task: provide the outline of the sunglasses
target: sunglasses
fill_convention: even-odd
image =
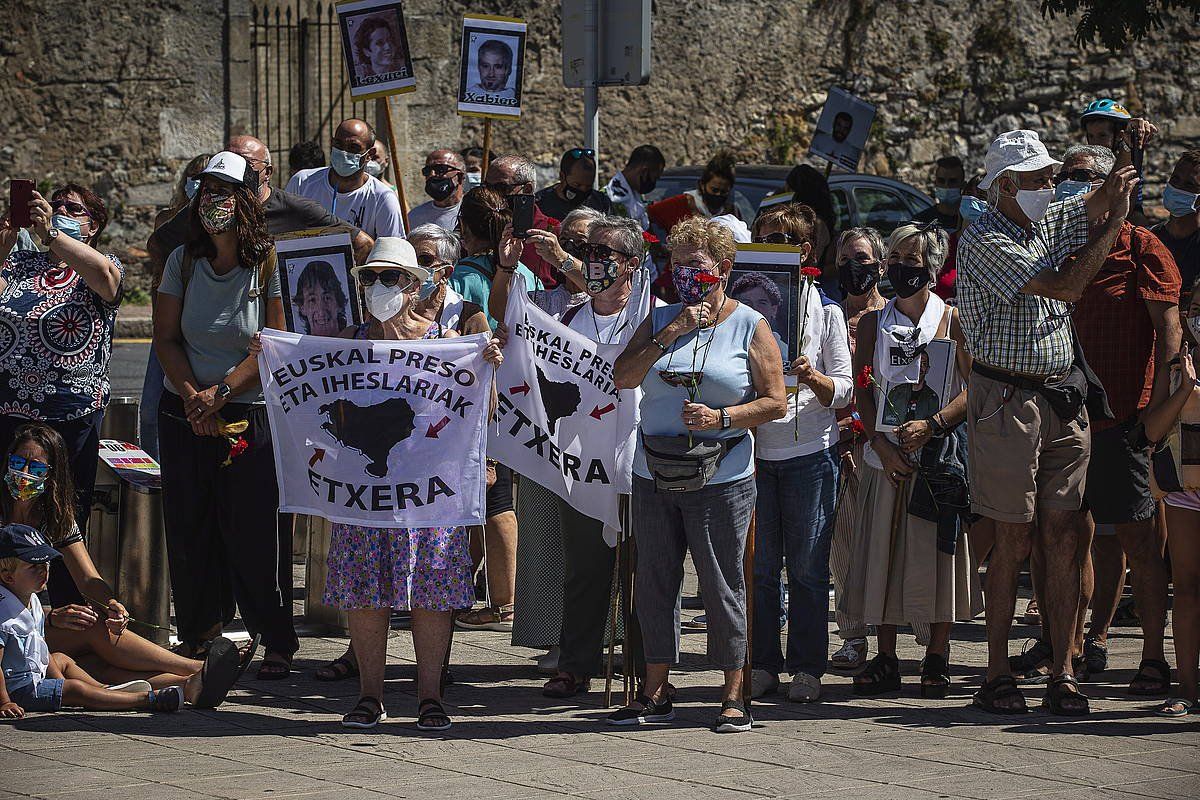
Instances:
[[[521,182],[510,183],[498,182],[488,182],[483,184],[487,188],[502,194],[510,194],[516,189],[525,184]]]
[[[575,148],[568,151],[566,155],[573,159],[587,158],[595,160],[595,150],[588,148]]]
[[[418,254],[417,258],[418,266],[434,271],[451,265],[447,262],[441,261],[438,257],[427,254]]]
[[[391,288],[399,284],[402,280],[406,282],[405,286],[412,282],[411,276],[405,271],[393,269],[388,269],[380,271],[363,270],[358,273],[358,279],[360,284],[365,287],[373,286],[377,281],[386,287]]]
[[[673,387],[693,389],[697,387],[702,383],[703,377],[703,372],[682,372],[670,370],[659,370],[658,375],[663,382]]]
[[[579,257],[587,259],[588,261],[603,262],[608,260],[617,254],[630,259],[633,255],[622,251],[616,250],[602,244],[585,244],[579,245]]]
[[[560,245],[567,254],[580,259],[584,258],[584,251],[587,246],[586,242],[575,239],[560,239]]]
[[[11,454],[9,457],[9,468],[18,471],[26,473],[35,477],[42,478],[48,477],[50,472],[50,465],[44,462],[34,459],[21,456],[17,454]]]
[[[1055,184],[1068,180],[1088,183],[1103,179],[1104,176],[1091,170],[1081,168],[1069,172],[1064,170],[1059,172],[1055,177]]]
[[[91,218],[91,215],[86,206],[78,202],[62,199],[51,201],[50,205],[53,211],[58,212],[65,211],[70,214],[75,215],[85,215]]]
[[[434,164],[432,165],[426,165],[421,171],[422,176],[427,178],[435,175],[440,176],[460,172],[460,170],[450,165],[442,164]]]
[[[755,238],[757,243],[776,245],[785,245],[798,246],[807,242],[803,239],[798,238],[782,232],[776,232]]]

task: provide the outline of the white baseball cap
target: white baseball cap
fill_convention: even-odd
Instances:
[[[1001,134],[991,144],[985,157],[985,177],[979,182],[979,188],[984,190],[988,189],[997,176],[1007,170],[1022,172],[1036,171],[1049,166],[1061,166],[1063,162],[1052,158],[1036,132],[1028,130],[1016,130]]]
[[[353,268],[351,272],[357,280],[357,273],[366,268],[377,269],[391,268],[403,270],[411,275],[419,282],[423,282],[430,276],[430,271],[418,264],[416,252],[411,243],[403,237],[380,237],[376,241],[366,262]]]
[[[222,151],[213,156],[198,177],[210,175],[229,183],[244,185],[253,187],[257,184],[257,180],[252,178],[253,172],[245,158],[235,153],[228,151]]]

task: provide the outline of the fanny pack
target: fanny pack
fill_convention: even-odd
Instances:
[[[643,449],[648,469],[653,477],[657,491],[688,492],[701,489],[712,479],[724,457],[745,438],[747,434],[725,439],[690,440],[687,435],[653,436],[641,434]]]
[[[1087,400],[1088,386],[1086,377],[1082,370],[1073,365],[1063,377],[1051,381],[1035,379],[992,368],[977,361],[972,364],[972,371],[990,379],[1041,395],[1060,419],[1069,422],[1076,418]]]

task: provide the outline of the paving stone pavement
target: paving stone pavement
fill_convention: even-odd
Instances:
[[[1162,720],[1149,713],[1151,703],[1124,695],[1141,651],[1135,629],[1116,629],[1110,641],[1110,671],[1084,687],[1093,700],[1090,718],[1059,719],[1037,709],[1043,689],[1026,691],[1034,712],[1019,718],[995,718],[968,707],[985,665],[984,625],[977,622],[955,626],[953,694],[945,700],[921,700],[917,688],[920,652],[910,635],[900,635],[905,687],[899,697],[854,698],[846,677],[827,676],[823,703],[799,706],[779,696],[754,703],[755,729],[747,734],[717,735],[708,728],[717,706],[717,673],[705,669],[703,632],[683,634],[684,667],[672,680],[680,688],[675,722],[632,731],[604,726],[602,681],[576,703],[546,700],[529,650],[511,647],[505,633],[458,631],[453,645],[454,684],[447,691],[447,706],[456,723],[446,734],[422,734],[415,729],[415,663],[409,632],[395,629],[389,641],[386,703],[391,719],[374,731],[349,732],[337,724],[356,699],[355,682],[321,683],[312,679],[313,668],[344,651],[345,638],[305,637],[290,680],[257,682],[251,670],[219,710],[164,714],[68,712],[36,715],[0,727],[0,797],[124,800],[175,798],[399,798],[466,797],[499,800],[575,797],[596,800],[701,800],[845,797],[886,800],[1029,797],[1044,800],[1139,798],[1200,798],[1200,724],[1192,720]],[[1034,630],[1017,624],[1014,637],[1032,635]]]

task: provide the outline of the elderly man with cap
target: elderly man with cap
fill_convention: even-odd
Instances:
[[[1046,705],[1057,714],[1086,714],[1089,708],[1072,675],[1071,654],[1079,593],[1085,518],[1081,510],[1090,449],[1086,398],[1099,393],[1100,407],[1108,406],[1081,355],[1071,327],[1070,312],[1104,262],[1129,210],[1130,195],[1138,181],[1131,166],[1114,170],[1100,188],[1055,204],[1052,178],[1061,163],[1051,157],[1035,132],[1021,129],[1002,134],[989,146],[981,188],[987,190],[989,209],[963,233],[958,250],[958,295],[966,340],[974,360],[968,394],[968,427],[973,511],[995,521],[996,537],[987,578],[989,663],[986,678],[974,702],[988,712],[1005,714],[1027,710],[1010,671],[1007,649],[1020,566],[1033,547],[1045,564],[1046,586],[1041,587],[1043,610],[1054,649]],[[1089,223],[1097,223],[1096,233],[1089,238]]]

